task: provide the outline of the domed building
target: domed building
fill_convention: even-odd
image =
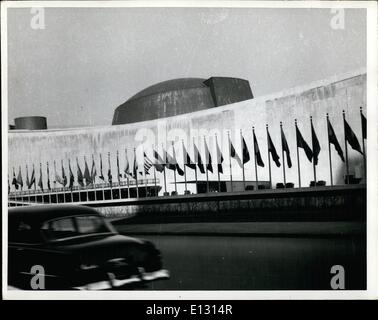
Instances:
[[[112,123],[114,125],[124,124],[163,118],[208,109],[245,100],[252,99],[253,95],[248,81],[243,79],[224,77],[212,77],[208,79],[196,78],[184,78],[165,81],[151,86],[141,91],[116,108]]]

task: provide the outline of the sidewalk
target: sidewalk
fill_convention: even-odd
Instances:
[[[339,222],[224,222],[190,223],[143,224],[124,224],[115,226],[120,233],[127,235],[149,234],[150,235],[201,235],[232,236],[281,236],[304,237],[329,236],[363,236],[366,232],[366,226],[364,222],[344,222]]]

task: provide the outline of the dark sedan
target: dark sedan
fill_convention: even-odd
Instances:
[[[33,267],[43,268],[43,286],[47,289],[107,289],[127,286],[136,283],[144,283],[156,280],[169,278],[169,272],[162,268],[162,261],[160,252],[151,242],[118,234],[112,225],[95,210],[84,206],[62,205],[43,205],[9,209],[8,220],[8,283],[12,286],[24,289],[33,289],[31,283],[36,275]]]

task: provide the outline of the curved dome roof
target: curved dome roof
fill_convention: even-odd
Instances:
[[[194,112],[241,101],[254,98],[248,81],[243,79],[226,77],[212,77],[208,79],[196,78],[181,78],[164,81],[150,86],[134,95],[125,102],[117,107],[114,112],[112,124],[115,125],[165,118],[182,114]]]
[[[203,82],[207,79],[197,78],[177,78],[179,79],[174,79],[161,82],[148,87],[138,93],[127,100],[128,101],[151,95],[165,92],[174,91],[185,89],[207,87]]]

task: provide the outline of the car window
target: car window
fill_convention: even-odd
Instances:
[[[47,239],[51,240],[55,240],[72,237],[80,235],[79,234],[75,225],[74,220],[72,217],[68,217],[47,222],[42,226],[42,232]]]
[[[82,234],[102,233],[111,231],[108,227],[104,222],[102,218],[95,216],[79,216],[75,218],[78,228],[79,233]]]

